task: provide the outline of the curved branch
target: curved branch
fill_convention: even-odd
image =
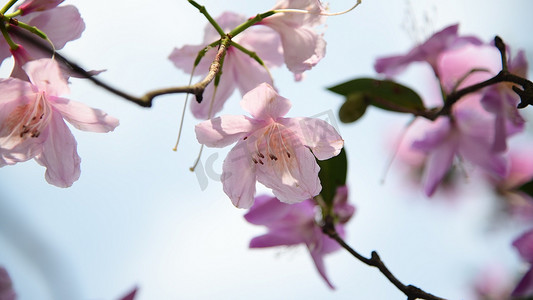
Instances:
[[[408,297],[408,300],[420,299],[433,300],[446,300],[428,293],[417,287],[412,285],[405,285],[398,279],[394,276],[381,259],[376,251],[372,251],[371,258],[364,257],[348,245],[337,233],[334,226],[333,218],[327,216],[322,227],[323,232],[338,243],[342,247],[360,261],[369,266],[375,267],[394,285]]]
[[[32,44],[34,46],[56,58],[73,73],[89,80],[98,86],[118,96],[143,107],[151,107],[154,98],[162,95],[180,93],[186,93],[195,94],[197,102],[201,102],[203,98],[203,93],[208,84],[215,78],[216,74],[220,72],[221,65],[221,61],[224,56],[231,41],[229,37],[222,38],[219,47],[218,51],[206,77],[196,84],[186,86],[163,88],[150,91],[139,97],[132,95],[112,86],[97,78],[91,72],[87,71],[75,63],[64,56],[56,52],[48,45],[23,32],[17,31],[17,36]]]

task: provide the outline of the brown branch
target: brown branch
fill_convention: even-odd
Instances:
[[[327,216],[322,227],[323,232],[338,243],[342,247],[360,261],[369,266],[375,267],[395,286],[406,295],[408,300],[420,299],[433,300],[446,300],[428,293],[417,287],[412,285],[405,285],[393,275],[391,271],[386,266],[379,256],[377,252],[373,251],[370,258],[364,257],[348,245],[337,233],[334,226],[333,218]]]
[[[98,86],[118,96],[143,107],[151,107],[154,98],[163,95],[178,93],[187,93],[194,94],[199,104],[203,98],[203,93],[206,88],[220,71],[221,65],[221,61],[225,54],[230,43],[230,38],[226,37],[222,38],[219,47],[218,51],[206,77],[196,84],[186,86],[163,88],[150,91],[139,97],[134,96],[110,85],[99,79],[69,59],[55,51],[48,45],[37,39],[33,36],[19,30],[16,32],[16,36],[38,48],[51,56],[53,56],[72,72],[91,81]]]
[[[533,83],[525,78],[513,74],[508,71],[507,63],[506,48],[504,42],[500,37],[496,36],[495,39],[495,45],[500,52],[502,63],[502,70],[495,76],[487,80],[451,93],[446,98],[444,106],[438,111],[434,117],[435,118],[441,115],[449,115],[452,107],[459,99],[466,95],[477,91],[491,85],[502,82],[510,82],[522,86],[522,90],[516,86],[513,86],[513,90],[520,96],[521,100],[517,108],[523,108],[529,105],[533,105]]]

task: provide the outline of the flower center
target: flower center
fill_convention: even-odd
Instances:
[[[14,137],[17,136],[20,138],[24,139],[28,137],[33,138],[39,137],[42,131],[47,125],[52,117],[51,108],[48,102],[46,101],[44,93],[39,93],[34,101],[24,105],[19,106],[11,112],[7,120],[7,126],[10,130],[10,136]]]

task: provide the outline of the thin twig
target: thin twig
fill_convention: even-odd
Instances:
[[[449,115],[452,107],[457,101],[467,94],[472,93],[491,85],[502,82],[511,82],[520,85],[523,89],[514,86],[513,89],[520,97],[521,101],[517,108],[522,108],[533,104],[533,83],[530,81],[524,78],[509,72],[507,66],[506,48],[504,42],[500,37],[496,36],[495,39],[495,45],[500,52],[502,63],[502,70],[495,76],[485,81],[469,86],[457,91],[453,92],[446,97],[445,103],[441,110],[435,115],[435,118],[441,115]]]
[[[360,261],[369,266],[375,267],[394,285],[408,297],[408,300],[420,299],[433,300],[446,300],[428,293],[417,287],[412,285],[405,285],[393,275],[391,271],[386,266],[379,256],[377,252],[373,251],[370,258],[364,257],[348,245],[337,233],[334,226],[333,218],[327,216],[322,227],[323,232],[338,243],[342,247]]]
[[[196,84],[186,86],[163,88],[150,91],[139,97],[134,96],[110,85],[99,79],[69,59],[51,49],[49,45],[45,44],[31,36],[23,32],[17,31],[16,33],[18,37],[38,48],[48,54],[52,55],[72,72],[80,77],[88,79],[98,86],[118,96],[143,107],[151,107],[154,98],[163,95],[179,93],[186,93],[195,94],[197,102],[201,102],[203,98],[203,93],[208,84],[215,78],[216,74],[220,72],[220,60],[224,57],[231,40],[227,37],[223,38],[220,43],[216,56],[210,67],[209,72],[206,77]]]

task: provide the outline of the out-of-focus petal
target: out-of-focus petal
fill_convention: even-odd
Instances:
[[[195,132],[199,143],[204,144],[209,147],[223,147],[229,145],[246,136],[247,133],[251,131],[254,126],[252,121],[247,117],[241,115],[237,116],[224,115],[220,117],[214,118],[200,123],[195,126]]]
[[[252,115],[255,119],[264,120],[273,119],[284,116],[291,108],[291,104],[289,100],[281,96],[275,91],[273,87],[266,83],[262,83],[255,88],[244,95],[240,103],[242,107]]]
[[[46,167],[45,177],[48,183],[64,188],[69,187],[80,177],[80,164],[81,160],[77,153],[77,144],[72,134],[59,113],[54,112],[48,128],[48,137],[44,143],[42,153],[34,158],[38,163]]]
[[[328,159],[339,154],[344,144],[343,140],[334,127],[325,121],[317,118],[312,118],[303,117],[299,118],[281,118],[276,121],[285,126],[294,133],[295,138],[299,139],[300,143],[310,148],[317,159],[322,160]]]
[[[455,153],[457,149],[457,145],[454,143],[444,143],[438,146],[429,153],[426,164],[423,177],[424,187],[424,191],[427,196],[432,196],[434,193],[438,185],[442,180],[450,168],[452,164]]]
[[[260,248],[280,246],[285,246],[296,245],[304,242],[303,237],[294,230],[288,229],[280,230],[273,231],[263,235],[254,238],[250,241],[249,248]]]
[[[49,101],[51,101],[54,108],[58,110],[65,119],[75,127],[80,130],[102,133],[112,131],[119,125],[119,120],[98,109],[91,108],[81,103],[63,98],[55,97],[50,97]]]
[[[283,56],[283,52],[281,44],[281,40],[277,32],[270,28],[266,27],[259,27],[255,26],[248,29],[237,37],[236,36],[238,43],[248,49],[253,49],[259,57],[265,64],[268,68],[273,67],[281,66],[284,60]],[[236,51],[240,50],[235,49]]]
[[[205,46],[203,45],[185,45],[180,48],[175,48],[171,53],[168,58],[173,62],[176,67],[182,70],[187,73],[192,73],[195,61],[198,54]],[[211,48],[207,52],[196,67],[194,75],[200,75],[206,74],[209,70],[209,68],[215,57],[217,51],[216,48]]]
[[[10,50],[12,55],[14,59],[14,65],[10,77],[15,78],[17,78],[26,81],[30,81],[26,73],[23,69],[22,66],[28,62],[33,59],[27,51],[23,47],[19,45],[19,47],[15,50]]]
[[[56,61],[51,59],[41,59],[27,62],[23,67],[27,74],[32,84],[38,87],[40,91],[44,91],[49,96],[57,96],[69,93],[69,88],[65,79]]]
[[[533,268],[530,268],[520,281],[511,294],[512,297],[520,297],[520,298],[529,296],[533,295]]]
[[[228,195],[234,205],[239,208],[249,208],[253,205],[255,192],[256,174],[256,169],[254,164],[251,160],[245,143],[239,142],[228,154],[223,163],[223,172],[221,178],[224,192]]]
[[[122,300],[134,300],[137,292],[138,291],[138,287],[134,287],[133,289],[124,296],[121,298],[119,299]]]
[[[234,79],[239,90],[242,96],[247,93],[262,83],[267,83],[271,85],[273,84],[272,78],[265,68],[260,65],[254,60],[243,53],[238,52],[236,49],[232,49],[233,52],[231,57],[234,69],[233,73],[235,77]]]
[[[202,103],[195,101],[191,101],[190,107],[194,116],[199,119],[209,119],[215,116],[219,112],[221,111],[226,101],[233,93],[235,89],[235,83],[231,68],[228,63],[223,66],[223,76],[220,77],[219,85],[215,89],[214,81],[209,84],[204,91]]]
[[[533,263],[533,230],[529,230],[523,234],[518,238],[514,241],[512,245],[517,249],[521,257],[525,260],[531,263]]]
[[[320,275],[331,289],[335,289],[335,288],[329,280],[327,276],[325,267],[323,259],[323,255],[325,255],[319,250],[321,249],[310,249],[310,253],[314,263]]]
[[[0,300],[15,300],[17,295],[16,294],[13,288],[13,284],[11,279],[5,268],[0,266]]]
[[[27,0],[18,6],[17,9],[19,9],[22,11],[22,15],[25,15],[32,12],[37,11],[42,11],[51,9],[56,7],[64,1],[65,0]]]
[[[243,217],[249,222],[256,225],[267,225],[274,224],[282,218],[287,215],[290,210],[290,206],[284,203],[280,202],[277,198],[271,196],[263,195],[255,197],[255,203],[250,209]]]

